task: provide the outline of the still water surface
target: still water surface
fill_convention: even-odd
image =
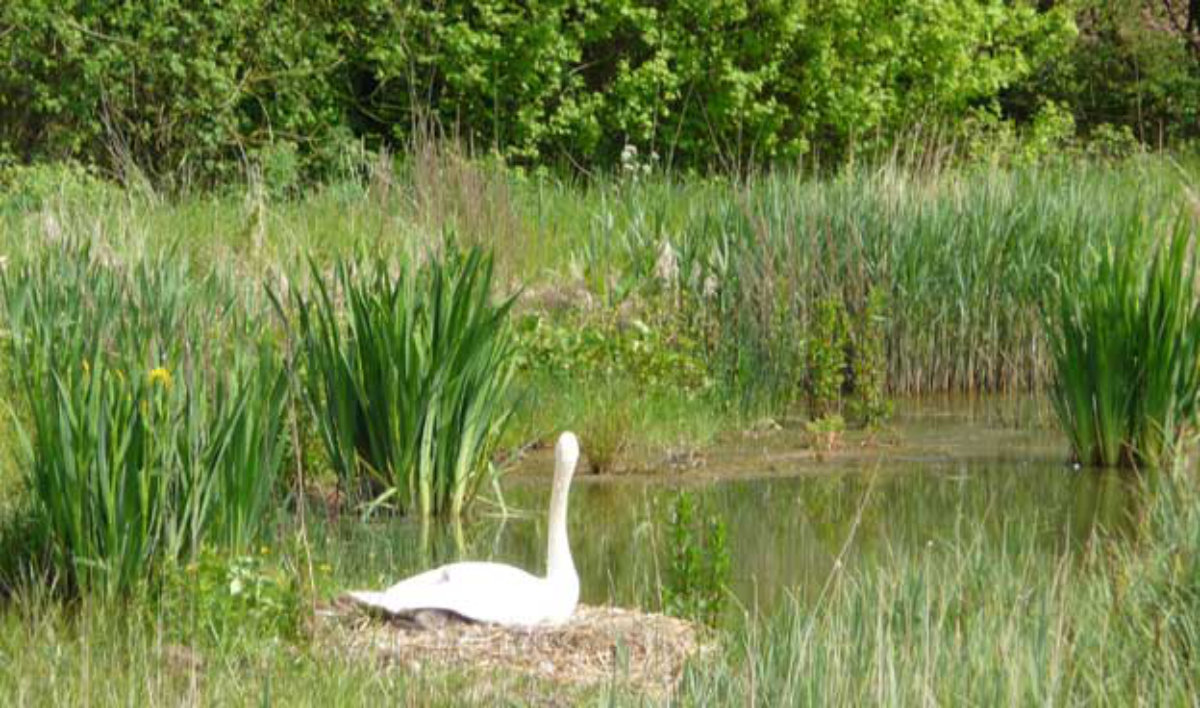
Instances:
[[[1115,529],[1127,523],[1125,509],[1134,494],[1119,476],[1071,469],[1066,463],[1065,441],[1048,426],[1042,406],[1008,400],[978,403],[910,403],[902,407],[889,443],[850,447],[821,462],[803,449],[798,435],[784,431],[760,437],[735,437],[706,452],[706,465],[696,470],[609,477],[578,475],[571,494],[570,538],[586,602],[632,604],[653,608],[657,602],[657,580],[671,552],[663,526],[681,489],[690,491],[705,509],[726,523],[732,568],[732,590],[742,605],[769,611],[787,592],[809,597],[820,591],[836,562],[864,570],[948,548],[967,531],[984,530],[983,538],[997,554],[1018,543],[1056,557],[1079,546],[1097,525]],[[358,577],[367,585],[385,585],[428,565],[462,558],[498,560],[540,572],[544,562],[545,515],[552,462],[548,451],[528,458],[505,479],[505,501],[521,513],[502,519],[488,514],[468,525],[457,541],[451,532],[400,521],[336,524],[318,538],[319,554],[343,565],[343,576]]]

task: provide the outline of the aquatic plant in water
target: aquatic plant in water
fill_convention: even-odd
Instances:
[[[700,620],[711,626],[716,624],[726,605],[731,577],[731,560],[727,545],[727,533],[725,523],[721,517],[709,511],[690,492],[680,492],[673,503],[667,525],[669,539],[670,557],[661,591],[664,610],[669,614]]]
[[[1194,221],[1180,215],[1161,241],[1154,239],[1158,232],[1137,220],[1126,222],[1120,241],[1099,250],[1094,266],[1060,276],[1046,318],[1046,329],[1055,371],[1052,399],[1077,461],[1098,466],[1159,467],[1167,462],[1185,426],[1194,421],[1200,381],[1200,305],[1196,293],[1196,257],[1193,249]]]

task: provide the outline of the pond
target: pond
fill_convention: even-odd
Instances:
[[[957,542],[968,528],[998,553],[1018,545],[1057,557],[1085,543],[1096,526],[1120,530],[1132,525],[1125,510],[1135,494],[1121,476],[1074,469],[1068,465],[1065,440],[1050,427],[1044,406],[1031,399],[998,400],[906,402],[883,440],[866,445],[854,441],[821,462],[802,446],[801,436],[787,430],[759,436],[735,436],[705,452],[706,464],[696,470],[599,477],[580,472],[571,491],[570,540],[583,586],[583,602],[656,607],[658,580],[671,551],[664,530],[674,501],[682,490],[689,490],[703,509],[726,523],[732,570],[732,590],[741,606],[769,611],[787,592],[809,597],[820,592],[836,563],[865,570],[886,563],[902,562]],[[316,554],[341,565],[339,577],[361,578],[367,586],[386,585],[428,565],[462,558],[500,560],[541,573],[552,458],[546,450],[529,457],[505,479],[505,500],[512,515],[484,514],[459,534],[402,521],[343,522],[316,533]]]

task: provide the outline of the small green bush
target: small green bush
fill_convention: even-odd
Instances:
[[[673,331],[666,325],[648,323],[638,317],[623,323],[610,313],[594,315],[574,313],[557,318],[532,312],[522,317],[517,324],[518,358],[520,369],[587,379],[616,377],[628,380],[648,390],[673,389],[697,395],[707,392],[712,383],[698,343],[686,333]]]
[[[296,640],[301,636],[304,608],[300,572],[297,568],[279,567],[283,559],[271,555],[268,547],[251,548],[240,554],[229,553],[206,546],[185,562],[173,563],[167,567],[158,600],[158,606],[166,629],[175,641],[184,646],[203,645],[221,647],[241,641],[256,643],[265,638]]]
[[[844,418],[838,414],[828,414],[822,417],[808,421],[804,424],[809,446],[814,451],[818,460],[822,460],[827,455],[835,451],[839,446],[841,436],[846,427]]]
[[[840,413],[843,388],[847,366],[846,348],[848,333],[848,317],[841,298],[834,296],[824,298],[816,302],[815,311],[807,340],[805,386],[808,399],[810,417],[815,420]]]
[[[887,419],[891,412],[891,403],[887,397],[887,309],[885,292],[876,286],[870,291],[864,309],[855,320],[853,328],[853,355],[851,362],[853,381],[853,397],[851,403],[851,411],[860,424],[868,428],[876,428]]]

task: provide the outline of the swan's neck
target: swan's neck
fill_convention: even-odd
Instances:
[[[559,579],[576,578],[577,574],[570,551],[567,530],[567,519],[568,497],[571,470],[563,469],[563,462],[557,462],[556,467],[549,513],[548,528],[547,577],[552,580]]]

